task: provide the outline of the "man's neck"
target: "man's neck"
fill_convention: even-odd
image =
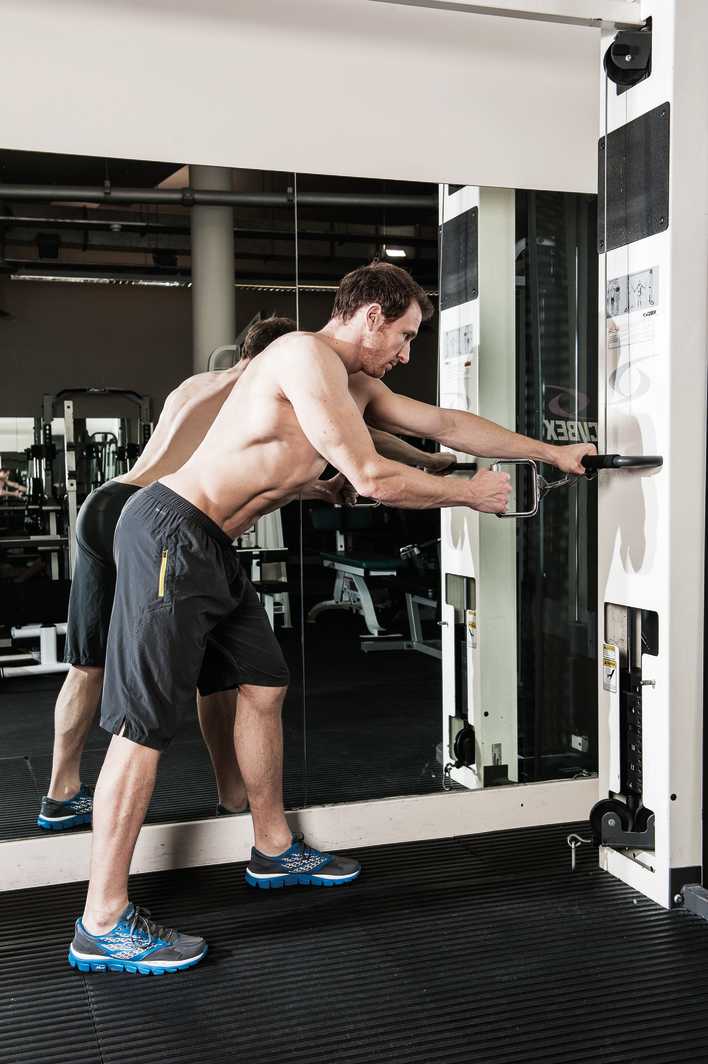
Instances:
[[[320,330],[314,334],[328,344],[338,354],[350,376],[362,370],[361,349],[361,344],[354,332],[347,325],[335,320],[331,320]]]
[[[246,370],[250,363],[251,359],[242,359],[233,366],[219,372],[221,378],[226,385],[235,384]]]

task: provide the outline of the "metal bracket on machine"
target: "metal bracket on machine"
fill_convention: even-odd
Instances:
[[[674,898],[675,903],[684,906],[689,911],[705,920],[708,920],[708,891],[704,887],[697,883],[691,883],[683,886],[679,895]]]
[[[604,55],[604,68],[608,77],[617,87],[618,95],[649,77],[651,73],[652,45],[652,21],[649,17],[645,26],[640,29],[624,29],[619,31]]]
[[[618,848],[648,850],[655,850],[655,818],[653,814],[648,817],[645,829],[640,831],[628,831],[623,828],[617,815],[612,812],[606,812],[602,817],[600,843],[613,848]]]

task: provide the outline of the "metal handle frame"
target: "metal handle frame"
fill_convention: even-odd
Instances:
[[[531,459],[505,459],[494,463],[491,467],[493,472],[502,472],[502,466],[510,465],[519,466],[525,465],[531,467],[532,473],[532,509],[525,511],[518,511],[499,513],[495,516],[502,518],[522,518],[533,517],[538,513],[541,499],[546,492],[543,488],[549,489],[547,483],[538,471],[538,467],[535,461]]]

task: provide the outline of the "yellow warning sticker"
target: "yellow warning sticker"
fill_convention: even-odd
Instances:
[[[617,679],[619,660],[619,651],[617,646],[612,644],[603,643],[603,689],[612,693],[617,693]]]

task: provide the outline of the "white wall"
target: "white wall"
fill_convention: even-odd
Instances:
[[[596,87],[600,37],[597,29],[353,0],[152,0],[2,0],[0,147],[318,173],[595,192],[598,104]]]

